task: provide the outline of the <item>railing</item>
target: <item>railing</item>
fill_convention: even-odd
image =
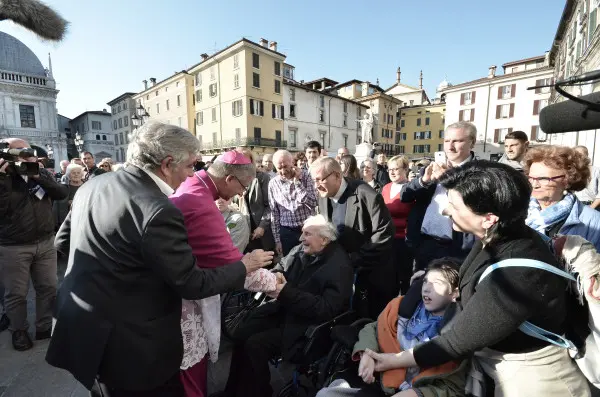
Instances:
[[[220,149],[227,148],[232,148],[238,146],[259,146],[268,147],[283,148],[287,147],[287,141],[268,138],[261,138],[247,137],[244,138],[225,140],[208,143],[201,144],[201,149],[204,150]]]
[[[15,82],[35,85],[46,86],[47,84],[47,77],[35,76],[19,73],[7,71],[0,71],[0,80],[7,81],[11,81]]]

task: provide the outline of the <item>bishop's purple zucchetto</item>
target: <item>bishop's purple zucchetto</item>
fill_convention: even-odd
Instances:
[[[245,156],[241,153],[234,150],[223,153],[215,161],[220,161],[226,163],[226,164],[243,165],[251,164],[250,159]]]

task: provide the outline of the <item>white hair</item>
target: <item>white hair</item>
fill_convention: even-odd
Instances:
[[[68,165],[65,172],[65,176],[69,177],[71,172],[74,170],[78,170],[82,172],[84,171],[84,167],[74,163]]]
[[[475,143],[477,139],[477,130],[476,126],[472,123],[465,121],[460,121],[449,125],[446,129],[447,132],[450,129],[457,129],[462,130],[467,134],[468,134],[472,142]]]
[[[63,167],[63,166],[67,167],[70,163],[70,161],[68,160],[63,160],[61,161],[60,162],[60,166]]]
[[[166,157],[171,156],[175,164],[181,164],[187,161],[191,155],[198,155],[200,148],[200,143],[191,133],[184,129],[176,126],[153,121],[149,121],[141,127],[135,130],[131,135],[131,141],[128,147],[127,156],[127,162],[142,168],[153,170],[160,167],[161,163]]]
[[[327,221],[323,215],[319,214],[318,215],[310,216],[304,223],[304,227],[313,226],[317,226],[319,231],[319,235],[324,238],[330,241],[337,241],[337,230],[334,224]]]
[[[282,149],[275,152],[273,155],[272,161],[273,161],[276,167],[279,160],[281,158],[285,159],[288,158],[293,161],[293,157],[289,151],[285,150]]]

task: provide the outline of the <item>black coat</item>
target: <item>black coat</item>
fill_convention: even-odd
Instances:
[[[0,245],[31,244],[43,239],[50,238],[55,232],[55,223],[53,214],[52,201],[65,199],[68,194],[68,188],[56,181],[51,173],[44,169],[40,169],[40,177],[36,180],[30,177],[27,183],[20,175],[0,173]],[[38,184],[46,193],[40,201],[29,189],[34,189]]]
[[[387,166],[383,165],[377,164],[377,168],[375,176],[375,178],[379,183],[381,186],[385,186],[387,184],[391,182],[388,171]]]
[[[331,242],[325,248],[321,254],[316,256],[305,255],[302,250],[302,243],[296,247],[283,259],[286,271],[284,272],[287,282],[276,300],[263,305],[254,311],[252,315],[254,319],[273,316],[281,316],[283,332],[282,348],[283,356],[286,360],[293,360],[297,353],[304,345],[306,330],[312,325],[317,325],[330,320],[349,309],[353,288],[353,270],[350,264],[348,256],[342,247],[336,242]]]
[[[460,299],[458,305],[462,310],[453,320],[451,329],[434,340],[414,348],[415,359],[420,367],[436,366],[448,361],[466,357],[485,347],[506,353],[523,353],[537,350],[548,345],[548,343],[522,333],[518,328],[521,323],[528,321],[542,328],[560,335],[566,331],[567,297],[565,292],[566,280],[547,271],[523,267],[501,268],[495,270],[479,284],[479,279],[487,267],[504,259],[515,258],[535,259],[558,267],[556,260],[546,244],[535,231],[523,224],[503,240],[490,244],[483,248],[481,241],[477,242],[461,267],[459,274]]]
[[[155,182],[140,168],[128,166],[122,170],[92,179],[81,186],[76,195],[70,212],[58,232],[55,243],[59,251],[69,253],[67,274],[58,292],[55,315],[56,322],[46,359],[51,365],[68,370],[89,390],[97,373],[106,386],[128,390],[146,390],[155,388],[163,384],[179,371],[183,353],[183,346],[180,325],[182,299],[200,299],[243,287],[246,271],[242,262],[213,269],[198,268],[188,242],[182,214],[168,199]]]

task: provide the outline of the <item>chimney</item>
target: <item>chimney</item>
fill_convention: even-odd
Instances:
[[[148,80],[143,80],[144,88],[144,90],[147,90],[148,88]]]
[[[277,42],[273,41],[271,41],[269,45],[269,48],[273,51],[277,52]]]
[[[204,53],[200,55],[202,56],[201,57],[204,62],[209,57],[208,54]]]
[[[489,71],[488,78],[493,78],[495,77],[496,69],[497,67],[494,65],[493,65],[489,67]]]
[[[150,82],[152,86],[155,86],[156,84],[156,78],[150,78]]]
[[[419,83],[419,87],[422,91],[423,87],[423,73],[421,69],[420,74]]]
[[[325,80],[324,79],[321,83],[321,90],[325,90],[326,86]]]
[[[261,38],[260,41],[260,45],[263,47],[267,47],[269,46],[268,42],[269,44],[268,40],[264,39],[265,38]]]
[[[401,80],[401,69],[399,66],[397,69],[397,84],[400,84]]]
[[[107,112],[106,108],[104,108],[102,109],[103,113],[107,113]]]

